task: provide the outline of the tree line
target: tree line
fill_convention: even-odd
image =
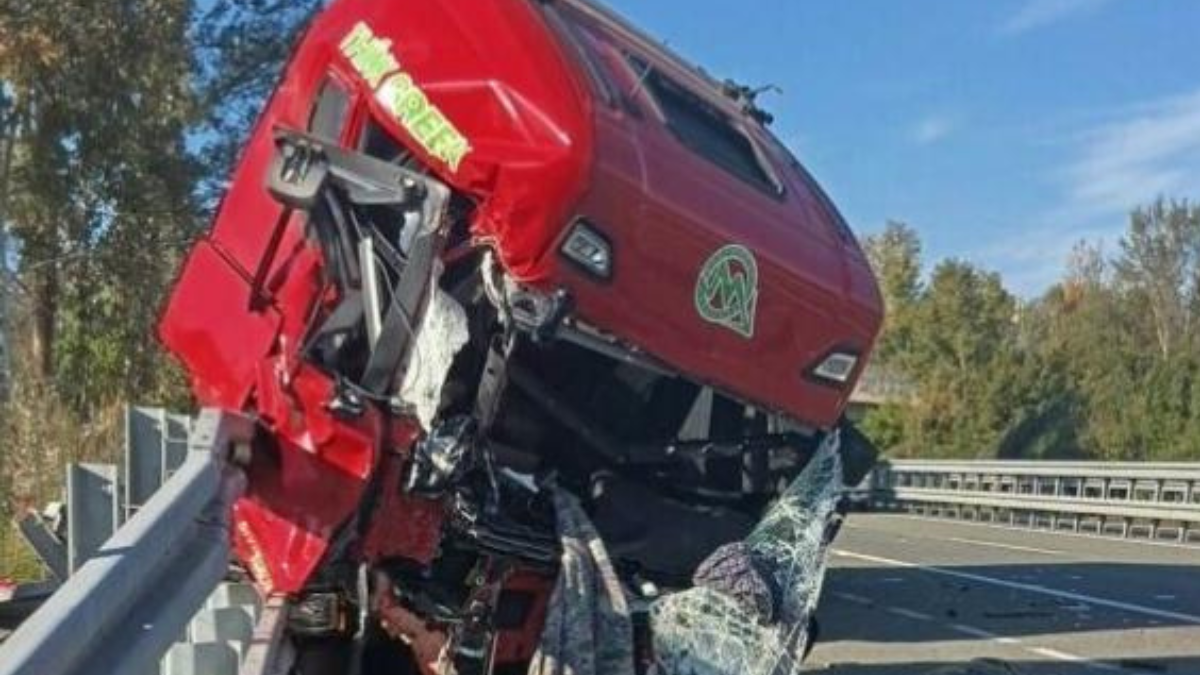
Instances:
[[[180,372],[154,342],[154,323],[181,258],[204,229],[234,159],[293,42],[322,0],[0,0],[0,326],[6,347],[0,355],[0,516],[57,496],[66,461],[109,459],[119,446],[120,406],[129,401],[182,406],[189,400]],[[8,527],[0,527],[0,559]]]
[[[880,282],[888,314],[873,365],[905,378],[912,386],[911,396],[870,412],[863,423],[873,438],[895,456],[1022,459],[1200,460],[1200,205],[1162,198],[1133,210],[1114,251],[1106,251],[1097,243],[1081,242],[1073,249],[1062,278],[1037,299],[1020,300],[1005,288],[1001,276],[960,260],[942,260],[926,271],[919,234],[908,225],[894,221],[864,243]]]

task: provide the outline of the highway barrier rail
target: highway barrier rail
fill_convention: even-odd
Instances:
[[[278,601],[261,602],[251,586],[223,582],[230,569],[228,511],[245,480],[230,458],[247,447],[254,429],[250,420],[208,409],[194,420],[151,409],[130,408],[126,452],[122,468],[104,465],[73,466],[68,469],[67,538],[63,542],[38,522],[25,523],[32,533],[31,542],[61,585],[0,647],[0,675],[70,675],[101,672],[176,675],[205,672],[268,673],[284,608]]]
[[[1027,461],[951,461],[915,460],[883,462],[875,469],[870,480],[869,501],[873,510],[888,510],[1055,531],[1200,544],[1200,463],[1122,463]]]
[[[121,465],[72,465],[67,472],[66,528],[46,514],[29,514],[19,526],[53,578],[20,590],[28,597],[7,603],[36,602],[42,606],[0,645],[0,675],[73,675],[97,672],[173,675],[274,675],[285,672],[290,655],[283,637],[288,605],[280,598],[261,599],[251,585],[230,579],[229,508],[245,481],[236,463],[249,455],[254,423],[237,415],[208,409],[195,419],[148,408],[131,408],[127,415],[126,451]],[[1200,463],[1098,463],[1014,461],[913,461],[884,461],[851,497],[873,508],[1048,530],[1200,544]]]

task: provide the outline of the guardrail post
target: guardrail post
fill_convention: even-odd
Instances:
[[[182,464],[187,455],[191,422],[189,416],[169,413],[161,409],[130,406],[125,411],[124,486],[124,520],[132,516]]]
[[[116,466],[100,464],[72,464],[66,470],[68,535],[67,540],[68,566],[71,573],[78,571],[116,530],[119,520],[118,487]]]
[[[125,411],[124,481],[126,518],[131,517],[163,483],[163,454],[161,450],[163,435],[163,411],[130,406]]]
[[[244,418],[208,410],[201,415],[186,459],[175,474],[47,602],[0,646],[0,675],[82,675],[99,672],[141,675],[156,672],[160,659],[227,571],[230,554],[227,517],[232,500],[239,494],[245,478],[225,461],[231,445],[250,441],[254,423]]]
[[[69,575],[69,567],[67,550],[62,541],[56,536],[40,514],[36,513],[29,513],[19,521],[18,526],[19,530],[26,541],[57,580],[61,581],[66,579]]]

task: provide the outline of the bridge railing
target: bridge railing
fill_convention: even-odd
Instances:
[[[1107,463],[1085,462],[912,460],[883,463],[873,472],[868,499],[876,510],[896,510],[919,514],[1041,529],[1200,544],[1200,463]]]

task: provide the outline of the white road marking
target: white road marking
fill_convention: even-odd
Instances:
[[[934,617],[925,613],[898,607],[889,607],[885,610],[891,613],[906,618],[922,621],[933,621]]]
[[[1177,596],[1170,594],[1161,594],[1159,595],[1155,595],[1154,599],[1158,601],[1164,601],[1169,602],[1177,600]]]
[[[1009,645],[1022,645],[1021,641],[1013,637],[1003,636],[988,631],[964,624],[958,623],[948,624],[948,627],[958,632],[974,637],[995,641],[1002,644]]]
[[[831,594],[835,597],[856,604],[866,606],[870,606],[874,605],[874,602],[867,598],[849,593],[842,593],[839,592]]]
[[[1123,671],[1120,667],[1110,664],[1093,660],[1079,655],[1054,649],[1026,643],[1019,639],[1007,636],[1003,636],[989,631],[965,624],[955,623],[947,624],[950,629],[970,636],[992,641],[1003,645],[1014,646],[1033,654],[1046,658],[1066,662],[1074,663],[1099,670],[1110,671]]]
[[[1078,655],[1049,648],[1035,646],[1029,648],[1030,651],[1041,656],[1060,661],[1078,663],[1094,669],[1119,672],[1124,672],[1124,668],[1111,664],[1092,660]]]
[[[1000,523],[975,522],[887,513],[886,518],[892,518],[930,523],[969,527],[994,531],[999,530],[1057,537],[1067,537],[1098,542],[1107,542],[1139,547],[1151,546],[1189,551],[1200,554],[1200,543],[1176,543],[1163,541],[1136,539],[1123,539],[1115,537],[1059,530],[1047,530],[1016,526],[1010,526]],[[880,531],[871,528],[853,527],[854,518],[850,517],[843,528],[874,532]]]
[[[1152,617],[1195,625],[1200,625],[1200,616],[1150,607],[1077,593],[1059,590],[1040,585],[1010,581],[966,572],[852,552],[842,549],[836,549],[832,552],[838,556],[895,567],[920,570],[930,573],[1054,597],[1111,608]]]
[[[1094,669],[1108,671],[1122,671],[1119,667],[1071,653],[1027,643],[1019,639],[998,634],[966,624],[958,623],[942,623],[930,614],[895,606],[888,606],[883,608],[888,613],[913,620],[936,623],[950,630],[969,636],[994,642],[998,644],[1017,648],[1034,655],[1059,661],[1074,663]],[[862,605],[875,604],[861,596],[839,592],[830,594],[834,597]]]
[[[1021,552],[1028,552],[1047,555],[1058,556],[1067,555],[1065,552],[1039,548],[1006,544],[974,539],[955,537],[949,537],[943,540],[959,543],[1004,549]]]

